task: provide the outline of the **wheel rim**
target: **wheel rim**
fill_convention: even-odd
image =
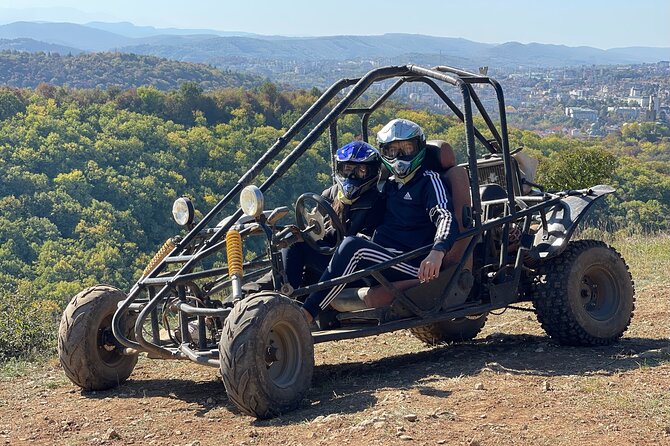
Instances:
[[[274,325],[271,330],[265,345],[265,362],[268,374],[272,382],[277,386],[281,388],[286,388],[294,384],[297,378],[302,362],[302,357],[300,349],[300,341],[297,332],[291,325],[282,322]]]
[[[616,314],[620,304],[621,298],[621,293],[616,281],[610,272],[606,269],[600,266],[594,265],[587,269],[580,282],[579,295],[581,303],[585,312],[594,319],[601,321],[605,321],[610,319]]]
[[[97,331],[97,349],[98,355],[101,361],[110,366],[114,366],[118,363],[125,357],[118,352],[118,347],[114,341],[114,337],[112,331],[112,319],[113,315],[108,315],[101,323]]]

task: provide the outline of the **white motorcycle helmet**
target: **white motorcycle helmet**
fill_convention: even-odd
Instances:
[[[377,142],[383,163],[395,177],[397,179],[402,182],[406,182],[410,180],[413,175],[421,165],[425,157],[426,151],[426,137],[422,129],[418,124],[406,119],[394,119],[385,125],[377,134]],[[415,143],[415,149],[412,154],[392,153],[389,149],[389,144],[395,141],[411,141]]]

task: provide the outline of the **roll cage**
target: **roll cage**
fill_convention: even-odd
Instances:
[[[238,181],[226,195],[183,237],[174,239],[174,247],[168,246],[169,253],[150,271],[136,282],[114,315],[112,326],[114,338],[129,351],[143,351],[155,358],[190,359],[201,364],[218,366],[218,351],[206,340],[205,323],[206,318],[226,319],[231,306],[215,305],[209,297],[232,285],[228,267],[203,267],[203,261],[226,248],[225,236],[232,227],[241,227],[242,237],[255,231],[265,234],[269,242],[276,241],[276,216],[287,211],[277,208],[272,216],[267,212],[255,222],[244,218],[241,208],[217,225],[215,218],[247,185],[251,185],[269,163],[277,158],[296,136],[320,115],[326,114],[274,169],[259,187],[264,193],[328,130],[332,155],[338,147],[337,124],[341,115],[352,114],[361,116],[361,133],[366,142],[369,137],[369,117],[403,84],[420,82],[426,84],[464,124],[470,191],[472,202],[470,222],[457,239],[471,238],[462,259],[469,258],[486,233],[497,227],[502,227],[499,256],[483,258],[475,268],[481,284],[481,299],[450,305],[464,262],[456,266],[454,273],[437,284],[419,285],[419,291],[438,286],[436,298],[426,303],[418,305],[411,290],[404,292],[396,289],[380,272],[394,265],[426,254],[432,246],[425,246],[374,266],[341,277],[294,290],[290,297],[297,297],[369,276],[373,277],[394,295],[403,316],[389,321],[381,317],[379,325],[312,333],[316,342],[371,335],[479,313],[506,306],[520,299],[520,281],[523,270],[524,253],[540,258],[541,252],[533,253],[533,237],[530,233],[531,223],[540,221],[550,245],[557,245],[549,237],[551,217],[547,218],[547,210],[561,203],[566,195],[586,195],[584,191],[550,194],[537,191],[527,196],[519,196],[518,172],[510,152],[503,91],[499,83],[490,77],[446,66],[427,68],[406,64],[375,69],[360,78],[339,80],[326,90]],[[178,309],[182,339],[187,339],[188,322],[196,316],[198,323],[197,350],[182,341],[180,346],[168,345],[160,339],[158,320],[159,305],[171,296],[176,296],[172,305]],[[490,152],[491,156],[502,160],[504,197],[491,200],[481,200],[478,168],[475,139]],[[499,121],[495,124],[473,87],[477,84],[489,85],[494,90],[498,105]],[[374,84],[391,79],[397,79],[368,107],[353,107],[356,101]],[[270,250],[270,258],[256,258],[243,265],[253,272],[244,278],[250,280],[269,270],[268,265],[277,261],[277,251]],[[521,226],[523,235],[519,249],[510,255],[508,230],[513,223]],[[473,108],[479,112],[492,139],[487,139],[473,122]],[[460,108],[439,85],[456,87],[463,101]],[[122,328],[128,313],[139,313],[130,337]],[[502,204],[504,212],[494,218],[486,218],[486,207]],[[151,338],[147,339],[144,328],[146,320],[151,322]],[[198,298],[195,306],[188,303],[187,290]],[[210,280],[204,286],[195,283],[204,279]],[[334,105],[328,105],[339,97]]]

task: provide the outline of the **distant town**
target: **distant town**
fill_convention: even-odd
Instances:
[[[576,137],[601,136],[621,130],[622,126],[632,122],[651,122],[670,123],[670,62],[665,61],[653,64],[552,69],[522,73],[509,73],[504,80],[508,97],[506,101],[508,115],[518,115],[511,119],[517,126],[525,120],[541,115],[550,122],[544,133],[561,133]],[[531,119],[536,129],[538,123]],[[552,118],[557,122],[552,125]]]
[[[541,135],[558,134],[581,138],[600,137],[619,131],[628,123],[643,122],[670,124],[670,61],[662,61],[657,63],[628,65],[610,65],[550,68],[534,68],[487,67],[488,75],[501,82],[506,94],[505,100],[508,122],[515,127],[534,131]],[[276,82],[307,87],[307,83],[301,80],[321,79],[322,87],[342,77],[354,77],[380,66],[403,63],[396,59],[321,62],[317,64],[297,63],[286,61],[265,63],[261,70],[259,65],[233,68],[240,71],[248,71],[267,76]],[[441,109],[446,106],[424,83],[412,83],[401,87],[395,95],[419,106]],[[496,110],[491,105],[496,100],[491,89],[479,86],[476,90],[489,110]],[[432,59],[418,62],[425,66],[437,65],[443,62]],[[461,67],[467,70],[477,72],[479,68]],[[457,103],[459,96],[455,91],[452,97]],[[387,85],[379,85],[375,91],[381,91]]]
[[[508,122],[513,126],[534,131],[542,135],[562,134],[574,137],[601,137],[614,132],[619,132],[626,124],[646,122],[670,125],[670,62],[663,61],[655,64],[558,68],[523,70],[488,70],[488,74],[502,83],[506,93],[505,101]],[[403,93],[412,101],[439,108],[445,107],[424,85],[416,84],[404,89]],[[492,110],[490,102],[496,100],[491,93],[487,95],[480,86],[482,99]]]

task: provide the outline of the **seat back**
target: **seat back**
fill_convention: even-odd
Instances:
[[[466,227],[465,215],[469,215],[468,211],[472,204],[469,183],[469,178],[466,168],[456,165],[455,154],[452,147],[447,142],[440,140],[431,140],[427,142],[429,167],[440,172],[446,186],[450,193],[454,210],[454,217],[458,224],[459,231],[463,231]],[[461,261],[463,255],[471,238],[466,238],[457,241],[449,252],[444,256],[442,268],[447,268]],[[471,256],[466,262],[463,269],[471,269],[472,261]]]

